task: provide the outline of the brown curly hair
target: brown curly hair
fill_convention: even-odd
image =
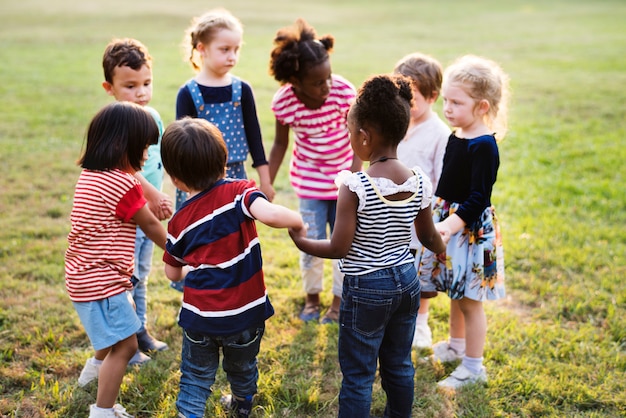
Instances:
[[[288,83],[291,77],[302,79],[308,70],[328,60],[334,44],[334,37],[331,35],[325,35],[318,39],[315,29],[311,26],[303,19],[299,17],[294,25],[282,28],[278,30],[274,40],[274,47],[271,52],[270,67],[269,72],[276,80],[282,84]]]

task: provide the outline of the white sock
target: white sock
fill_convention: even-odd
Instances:
[[[89,359],[89,360],[92,365],[101,365],[103,361],[104,360],[99,360],[93,357]]]
[[[474,374],[478,374],[480,371],[482,367],[483,361],[483,357],[477,358],[473,358],[465,356],[464,356],[462,360],[462,365],[466,367],[468,370]]]
[[[427,326],[429,315],[428,311],[427,313],[423,313],[425,314],[418,313],[416,321],[416,325],[418,326],[420,325],[425,326],[423,325]]]
[[[465,340],[464,338],[454,338],[450,337],[448,342],[451,349],[452,348],[456,353],[461,354],[465,352],[466,345]]]

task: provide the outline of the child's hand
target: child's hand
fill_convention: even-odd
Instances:
[[[275,196],[276,192],[271,183],[266,183],[264,184],[262,183],[259,188],[265,195],[270,202],[272,202]]]
[[[163,220],[168,219],[172,216],[173,212],[173,204],[172,200],[169,195],[162,193],[161,192],[159,202],[159,220]]]
[[[307,236],[308,224],[304,224],[299,228],[288,228],[288,231],[290,236],[294,242],[297,242]]]
[[[435,228],[439,233],[441,236],[442,240],[445,245],[447,245],[451,237],[451,232],[449,228],[444,224],[441,222],[435,224]]]

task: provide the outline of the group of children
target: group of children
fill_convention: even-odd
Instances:
[[[266,321],[274,312],[264,281],[260,243],[254,221],[285,229],[301,252],[300,265],[306,298],[298,316],[305,322],[320,321],[324,257],[333,259],[333,300],[320,322],[339,324],[338,356],[343,378],[339,399],[339,417],[369,416],[372,386],[378,368],[387,400],[385,416],[410,417],[414,395],[412,346],[427,348],[433,344],[428,320],[428,298],[446,291],[450,297],[450,338],[433,346],[433,360],[461,362],[455,371],[438,385],[447,389],[488,380],[482,363],[487,323],[481,302],[504,296],[502,249],[495,212],[490,199],[499,164],[496,138],[504,135],[508,78],[496,63],[477,56],[463,56],[444,71],[435,59],[415,52],[398,61],[393,73],[369,77],[357,91],[348,80],[332,72],[329,56],[335,41],[331,35],[318,37],[313,27],[301,19],[277,32],[270,60],[270,74],[281,84],[271,103],[276,122],[274,142],[267,161],[251,85],[230,74],[239,57],[243,34],[241,22],[222,8],[195,18],[186,34],[190,61],[198,74],[180,88],[176,101],[176,120],[165,129],[157,112],[147,106],[152,96],[152,60],[143,44],[133,39],[113,40],[104,53],[105,91],[117,100],[99,111],[89,124],[74,197],[66,262],[66,288],[95,351],[78,377],[81,387],[98,378],[97,402],[90,407],[90,417],[131,417],[116,400],[127,365],[150,361],[148,354],[168,348],[148,332],[146,289],[154,243],[164,250],[165,276],[184,294],[178,320],[183,336],[177,409],[180,418],[203,417],[221,357],[233,393],[222,400],[238,417],[250,416],[258,378],[257,359]],[[289,168],[289,180],[299,200],[299,212],[274,204],[273,184],[287,150],[292,130],[294,142]],[[176,188],[176,203],[160,190],[165,170]],[[248,180],[244,164],[249,153],[261,184]],[[451,130],[431,108],[440,95]],[[160,221],[168,219],[167,232]]]

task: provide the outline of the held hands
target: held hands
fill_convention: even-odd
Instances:
[[[169,195],[162,193],[161,192],[161,196],[159,200],[159,205],[163,218],[159,217],[159,220],[163,220],[167,219],[171,217],[173,213],[173,204],[172,200]]]
[[[452,234],[450,229],[445,223],[441,222],[435,224],[435,228],[439,233],[445,245],[447,245],[450,239]]]
[[[304,223],[303,224],[300,228],[288,228],[288,231],[291,238],[296,244],[307,237],[308,224]]]

